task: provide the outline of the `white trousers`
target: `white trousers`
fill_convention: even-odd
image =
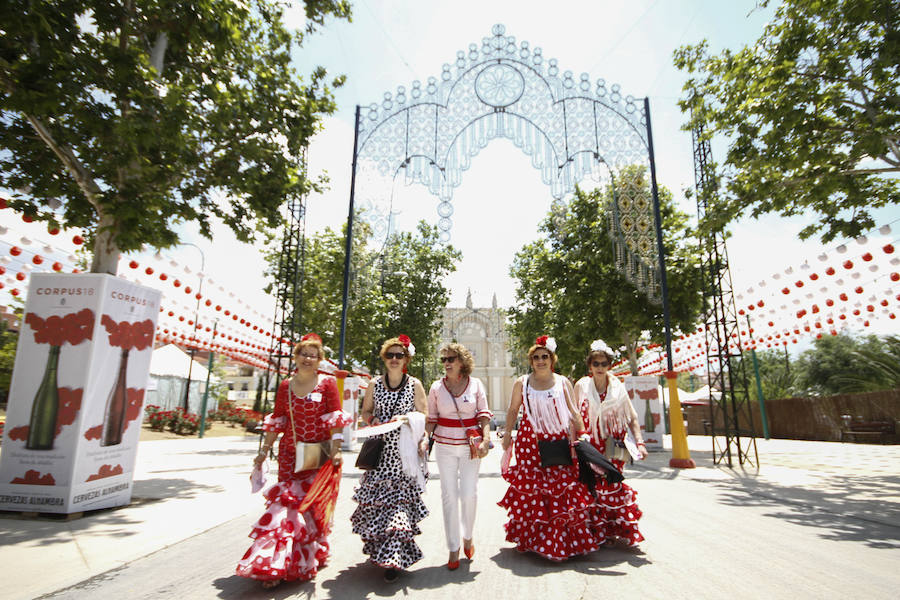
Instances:
[[[469,445],[451,445],[435,443],[435,458],[440,475],[444,526],[448,550],[452,552],[461,549],[460,530],[461,526],[463,539],[472,540],[477,501],[477,484],[481,459],[469,459]]]

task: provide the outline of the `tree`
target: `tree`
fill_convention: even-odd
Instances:
[[[449,293],[442,283],[445,276],[454,270],[461,255],[453,247],[442,245],[436,228],[420,221],[415,232],[395,233],[379,248],[370,248],[371,230],[362,219],[357,219],[354,228],[345,355],[348,364],[364,367],[373,372],[381,369],[380,346],[385,339],[405,332],[418,349],[411,368],[414,373],[434,357],[442,320],[442,312],[449,300]],[[331,350],[339,348],[344,252],[344,237],[329,228],[306,239],[303,261],[302,299],[298,297],[295,307],[299,311],[298,332],[316,331]],[[277,285],[278,251],[267,254],[271,287]]]
[[[785,0],[757,43],[736,52],[728,50],[711,56],[706,42],[680,48],[675,54],[675,65],[692,75],[683,88],[688,96],[679,103],[691,115],[686,130],[704,124],[707,135],[725,135],[730,145],[722,167],[729,192],[702,225],[718,230],[743,214],[815,215],[817,220],[803,229],[800,236],[805,239],[819,233],[825,243],[839,236],[854,237],[875,226],[870,210],[900,201],[900,181],[893,174],[900,172],[900,13],[897,0]]]
[[[812,348],[802,353],[795,362],[797,388],[810,395],[818,396],[890,389],[900,386],[900,340],[895,335],[882,338],[872,335],[858,338],[847,334],[841,334],[836,336],[827,336],[814,340]]]
[[[797,369],[791,366],[781,350],[765,350],[757,352],[757,359],[764,400],[771,400],[793,396],[795,390],[795,376]],[[754,402],[759,402],[758,394],[753,371],[753,360],[749,351],[745,351],[741,358],[732,358],[732,370],[736,373],[743,359],[747,382],[749,399]]]
[[[327,83],[324,68],[316,69],[305,86],[291,65],[291,52],[302,43],[303,33],[286,31],[283,21],[286,3],[275,0],[212,0],[203,3],[82,1],[58,3],[9,0],[0,7],[0,148],[0,187],[16,190],[10,205],[47,225],[84,228],[94,249],[91,271],[115,273],[120,252],[139,250],[145,243],[161,249],[178,243],[177,224],[197,221],[202,234],[209,236],[212,217],[222,220],[245,242],[253,237],[255,219],[272,228],[279,224],[278,209],[288,197],[301,196],[322,185],[307,178],[304,149],[323,117],[335,109],[329,86],[341,85],[342,77]],[[308,34],[328,17],[350,18],[347,0],[308,0],[305,4]]]
[[[652,340],[663,341],[663,308],[653,303],[617,270],[607,216],[613,192],[612,185],[587,193],[579,189],[568,204],[556,203],[539,228],[547,236],[530,243],[516,254],[510,273],[517,282],[517,302],[510,312],[512,343],[519,348],[528,348],[539,334],[546,333],[557,337],[561,373],[572,377],[583,373],[583,360],[593,339],[602,338],[612,347],[625,346],[632,370],[636,373],[637,347],[644,332],[650,332]],[[665,244],[670,305],[673,327],[686,331],[694,329],[702,305],[699,249],[689,236],[687,216],[676,209],[670,192],[664,188],[659,191]],[[640,185],[649,190],[645,168],[628,167],[616,175],[616,185],[619,192],[626,186]],[[513,365],[525,369],[524,363],[517,362]]]

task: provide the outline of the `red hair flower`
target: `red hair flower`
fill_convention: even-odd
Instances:
[[[313,341],[322,344],[323,342],[321,337],[315,333],[311,332],[306,334],[301,337],[301,342],[309,341]]]
[[[415,355],[415,347],[412,343],[410,337],[404,334],[398,334],[397,338],[403,346],[407,349],[410,356],[411,357]]]

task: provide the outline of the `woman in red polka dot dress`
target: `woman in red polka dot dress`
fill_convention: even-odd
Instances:
[[[625,442],[626,435],[639,453],[640,459],[646,458],[648,454],[642,439],[638,417],[624,386],[616,377],[607,372],[614,358],[613,351],[600,339],[592,343],[586,362],[590,375],[582,378],[575,384],[575,396],[588,430],[591,442],[600,452],[605,454],[622,471],[629,455]],[[619,539],[631,547],[644,540],[638,528],[638,522],[642,514],[636,503],[636,492],[629,486],[623,483],[610,483],[604,478],[598,478],[595,494],[597,510],[593,512],[597,531],[609,544]]]
[[[350,416],[342,411],[335,379],[329,376],[318,376],[318,366],[324,355],[321,338],[315,334],[307,334],[294,348],[295,375],[280,384],[273,413],[266,416],[262,427],[266,432],[263,445],[254,461],[255,468],[265,460],[277,436],[282,433],[278,455],[278,482],[262,492],[267,500],[265,512],[255,525],[250,535],[254,541],[238,564],[236,571],[240,576],[261,580],[266,588],[274,587],[283,581],[310,580],[327,559],[329,552],[327,537],[331,525],[327,511],[320,505],[334,502],[338,491],[336,485],[329,490],[328,497],[301,513],[298,508],[314,482],[319,469],[295,471],[296,442],[325,442],[330,440],[331,464],[327,463],[321,469],[336,467],[339,473],[341,462],[340,448],[342,428],[351,422]]]
[[[597,550],[600,544],[593,531],[591,515],[593,499],[585,485],[579,481],[577,464],[541,467],[538,441],[568,439],[572,426],[577,436],[583,432],[585,426],[574,402],[573,390],[568,380],[554,373],[556,342],[551,338],[540,336],[528,352],[533,373],[518,380],[514,385],[506,422],[506,434],[502,441],[505,452],[514,442],[515,462],[502,476],[510,485],[499,505],[508,511],[509,519],[505,526],[507,541],[515,543],[519,552],[531,551],[549,559],[558,561]],[[521,407],[523,414],[516,438],[511,441],[511,433]]]

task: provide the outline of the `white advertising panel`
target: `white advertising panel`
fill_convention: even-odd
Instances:
[[[663,450],[663,436],[665,429],[662,416],[662,408],[658,388],[658,379],[654,376],[625,376],[623,381],[633,405],[637,412],[645,444],[648,450]]]
[[[35,274],[31,278],[11,385],[0,465],[0,509],[26,511],[68,513],[127,504],[131,498],[131,487],[154,333],[159,309],[160,292],[106,274]]]

